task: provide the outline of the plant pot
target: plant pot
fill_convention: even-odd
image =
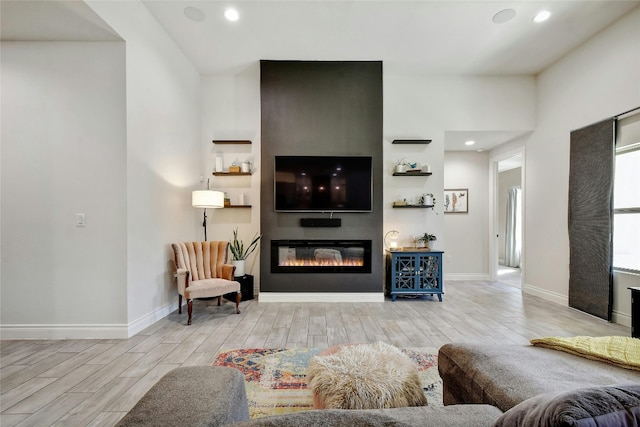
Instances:
[[[403,165],[396,165],[394,169],[395,172],[398,173],[402,173],[406,172],[406,167]]]
[[[236,267],[234,275],[236,277],[241,277],[245,275],[245,260],[234,260],[233,259],[232,264]]]

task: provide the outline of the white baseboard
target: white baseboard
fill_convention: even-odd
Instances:
[[[618,324],[628,327],[632,327],[632,320],[631,315],[630,315],[626,313],[622,313],[614,310],[612,313],[612,322]]]
[[[129,323],[127,328],[128,336],[127,338],[135,335],[146,328],[152,325],[156,322],[162,319],[168,315],[176,309],[175,304],[169,303]],[[183,307],[185,304],[183,302]]]
[[[383,292],[377,293],[297,293],[295,292],[291,293],[269,292],[261,291],[258,296],[258,302],[350,302],[384,302],[385,298]]]
[[[55,324],[51,325],[41,324],[29,324],[27,325],[4,325],[0,326],[0,335],[2,339],[60,339],[123,339],[128,338],[126,324],[84,324],[80,325],[66,324]]]
[[[58,339],[126,339],[131,337],[165,317],[175,309],[171,303],[165,306],[157,309],[128,324],[34,324],[0,325],[0,335],[1,339],[49,339],[53,340]]]
[[[526,284],[523,284],[521,287],[523,293],[525,293],[540,297],[540,298],[568,307],[568,296],[537,287]]]
[[[489,281],[489,275],[484,273],[453,273],[451,274],[443,274],[443,280],[446,281]]]
[[[525,293],[536,296],[541,298],[564,306],[569,308],[568,296],[560,294],[529,285],[523,285],[521,290]],[[613,310],[611,322],[617,324],[628,327],[631,327],[632,320],[630,314],[614,311]],[[598,317],[590,315],[595,318]]]

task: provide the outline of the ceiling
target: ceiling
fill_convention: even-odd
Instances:
[[[91,9],[83,1],[29,0],[0,0],[0,35],[2,41],[122,41],[121,37],[114,31]]]
[[[558,0],[514,1],[405,1],[401,0],[381,1],[251,1],[235,0],[213,1],[141,0],[148,9],[178,44],[203,75],[245,67],[258,59],[285,60],[382,60],[387,67],[437,74],[536,74],[638,5],[637,1]],[[515,9],[515,18],[503,24],[494,24],[492,17],[505,8]],[[203,21],[193,21],[185,16],[184,10],[188,5],[203,11]],[[551,19],[536,25],[531,19],[543,8],[552,12]],[[240,17],[236,23],[224,19],[224,11],[231,5],[238,10]]]
[[[510,1],[362,0],[349,1],[255,0],[140,0],[203,75],[241,70],[261,59],[284,60],[383,60],[385,71],[407,73],[493,75],[535,75],[640,4],[640,0],[514,0]],[[112,40],[120,37],[81,1],[1,0],[1,40]],[[446,132],[446,150],[485,150],[518,137],[523,133],[497,131],[486,132]],[[513,9],[515,16],[506,23],[494,23],[492,18],[503,9]],[[535,14],[543,8],[553,13],[548,21],[536,24],[532,21]],[[228,6],[236,8],[240,16],[238,21],[230,22],[223,17]],[[468,147],[462,143],[468,139],[477,140],[476,146]],[[195,20],[186,17],[185,7],[189,13]]]

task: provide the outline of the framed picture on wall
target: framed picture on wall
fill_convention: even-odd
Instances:
[[[468,189],[444,189],[444,213],[468,213]]]

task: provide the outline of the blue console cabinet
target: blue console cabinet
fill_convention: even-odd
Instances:
[[[439,301],[442,301],[443,290],[442,271],[442,257],[443,251],[409,250],[387,252],[387,292],[395,302],[397,295],[414,295],[425,294],[438,296]]]

